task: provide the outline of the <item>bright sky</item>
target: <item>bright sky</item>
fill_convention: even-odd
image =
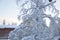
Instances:
[[[9,23],[13,22],[17,22],[18,9],[17,5],[16,4],[16,0],[0,0],[0,24],[4,18],[8,23],[11,22]]]
[[[19,13],[18,12],[18,8],[16,4],[16,0],[0,0],[0,23],[2,23],[2,20],[5,19],[7,23],[18,22],[17,17],[17,16]],[[58,1],[54,4],[56,4],[56,8],[60,10],[60,0],[56,0]]]

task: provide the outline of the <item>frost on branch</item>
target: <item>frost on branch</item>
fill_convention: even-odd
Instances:
[[[54,4],[56,1],[54,0],[50,2],[49,2],[49,0],[17,0],[17,4],[19,7],[20,14],[19,16],[18,19],[22,19],[24,21],[19,25],[19,28],[16,29],[14,30],[9,33],[9,38],[10,38],[10,40],[55,40],[56,37],[56,40],[60,38],[59,36],[60,36],[60,27],[59,26],[60,26],[60,18],[58,16],[59,15],[59,10],[57,10],[54,5]],[[52,11],[52,15],[53,13],[56,13],[56,15],[53,17],[50,15],[45,14],[46,9],[47,7],[52,8],[51,12]],[[46,25],[44,18],[49,18],[50,21],[52,21],[50,22],[50,26],[49,27]],[[52,10],[53,10],[53,11]]]

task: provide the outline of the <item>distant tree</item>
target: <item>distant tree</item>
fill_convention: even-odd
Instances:
[[[12,25],[17,25],[17,23],[12,23]]]
[[[5,25],[5,18],[3,21],[3,25]]]

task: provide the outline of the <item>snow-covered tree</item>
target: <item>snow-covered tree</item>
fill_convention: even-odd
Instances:
[[[59,35],[60,31],[59,33],[60,29],[60,26],[59,28],[60,24],[60,18],[58,17],[59,13],[59,10],[56,9],[54,5],[54,3],[58,0],[17,0],[17,4],[19,8],[20,14],[18,18],[18,19],[22,19],[24,21],[18,26],[20,27],[10,32],[9,35],[10,40],[54,40],[55,37]],[[50,26],[48,27],[46,24],[44,19],[46,18],[50,18],[48,19],[52,22],[50,22]],[[49,10],[52,12],[53,13],[49,15],[45,14],[45,12],[47,8],[50,8],[47,10]],[[52,14],[56,14],[53,16],[52,15]],[[51,9],[52,10],[50,10],[50,9]]]

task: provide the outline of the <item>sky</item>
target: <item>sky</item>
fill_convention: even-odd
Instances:
[[[17,5],[16,4],[16,0],[0,0],[0,24],[4,18],[7,22],[17,22],[18,9]]]
[[[0,23],[4,22],[1,20],[5,19],[7,23],[18,22],[17,17],[18,13],[19,15],[18,8],[18,7],[16,3],[16,0],[0,0]],[[59,11],[60,9],[60,0],[56,0],[58,1],[54,4],[57,6],[55,6]]]
[[[16,4],[16,0],[0,0],[0,17],[3,17],[12,16],[15,17],[16,15],[18,12],[17,13],[18,9]],[[15,15],[15,16],[14,16],[14,15]]]

